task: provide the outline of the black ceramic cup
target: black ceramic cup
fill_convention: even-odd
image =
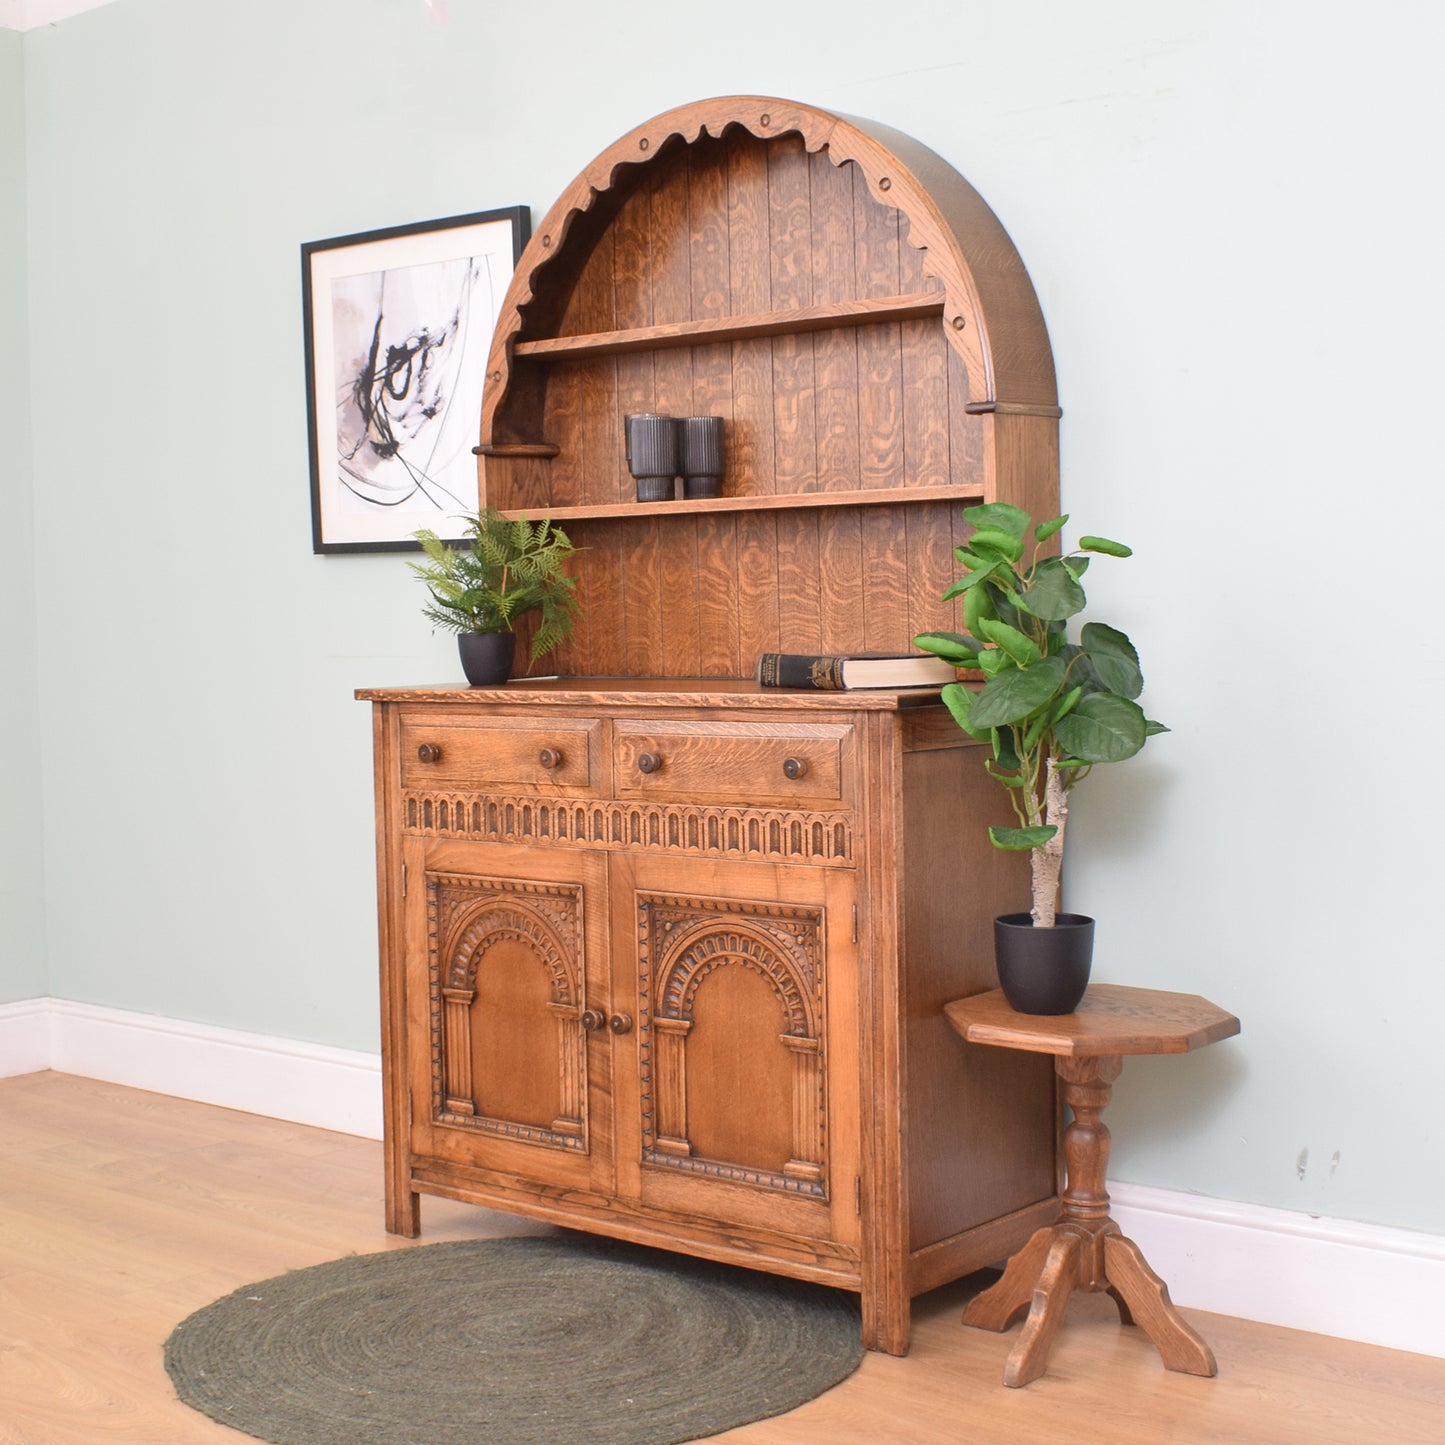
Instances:
[[[678,424],[674,417],[657,414],[633,414],[627,416],[625,427],[627,462],[636,482],[638,501],[671,500],[675,495],[675,480],[679,471]]]
[[[684,481],[684,496],[691,498],[714,497],[720,495],[725,465],[724,417],[720,416],[686,417],[679,422],[680,442],[680,466]]]

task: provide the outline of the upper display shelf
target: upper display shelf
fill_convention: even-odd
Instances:
[[[569,335],[534,341],[518,341],[513,350],[514,357],[551,356],[556,357],[610,355],[813,331],[892,320],[907,320],[941,316],[944,303],[942,295],[925,293],[916,295],[838,302],[746,316],[707,318],[585,335]]]

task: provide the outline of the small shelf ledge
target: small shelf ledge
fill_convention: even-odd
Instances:
[[[759,495],[741,495],[656,502],[627,502],[597,505],[507,508],[502,515],[513,518],[549,516],[553,521],[644,518],[660,516],[858,506],[878,506],[940,501],[982,502],[983,498],[976,488],[953,484],[895,488],[883,488]]]
[[[565,359],[625,354],[631,352],[690,346],[884,322],[941,317],[946,303],[942,292],[927,292],[864,300],[847,301],[771,312],[668,323],[646,327],[517,342],[514,346],[514,357]]]
[[[553,459],[559,454],[560,449],[556,444],[546,443],[496,443],[480,445],[471,449],[474,455],[493,457]]]

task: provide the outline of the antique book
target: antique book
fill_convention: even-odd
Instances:
[[[942,658],[922,653],[892,654],[862,653],[836,656],[776,653],[771,652],[760,655],[756,678],[762,686],[795,689],[842,690],[873,688],[897,688],[917,686],[939,686],[957,680],[957,670]]]

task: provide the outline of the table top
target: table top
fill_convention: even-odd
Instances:
[[[1184,1053],[1239,1033],[1240,1020],[1200,996],[1120,985],[1090,985],[1078,1009],[1073,1014],[1050,1016],[1020,1014],[1010,1007],[1000,989],[951,1002],[943,1009],[950,1024],[969,1042],[1072,1057]]]

